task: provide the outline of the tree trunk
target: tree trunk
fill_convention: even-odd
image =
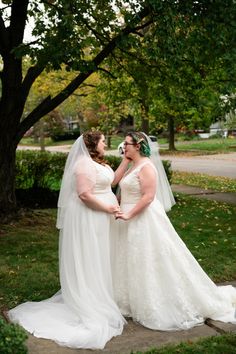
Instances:
[[[40,145],[40,149],[43,153],[45,150],[45,142],[44,127],[44,121],[42,120],[40,121],[39,122],[39,135],[40,133],[39,139]]]
[[[175,139],[174,122],[174,117],[170,115],[168,117],[168,123],[169,139],[169,150],[173,151],[176,150],[175,145]]]
[[[111,148],[111,135],[107,135],[107,147],[110,148]]]
[[[10,217],[16,213],[16,207],[15,186],[15,146],[13,147],[12,141],[8,141],[8,145],[3,136],[5,134],[0,134],[0,167],[1,165],[0,172],[0,220],[3,221]]]
[[[148,112],[148,108],[144,102],[142,102],[141,107],[141,131],[148,135],[149,133],[149,123]]]

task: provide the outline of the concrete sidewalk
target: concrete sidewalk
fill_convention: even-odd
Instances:
[[[212,190],[207,190],[200,188],[191,186],[172,184],[171,187],[172,191],[177,193],[181,193],[190,195],[194,197],[202,198],[212,200],[214,200],[231,204],[236,205],[236,193],[234,192],[228,193],[230,192],[219,192]]]
[[[105,349],[101,350],[69,349],[71,348],[62,347],[50,340],[40,339],[33,337],[31,334],[28,339],[27,344],[29,350],[29,354],[90,354],[88,353],[97,354],[101,353],[110,354],[129,354],[133,351],[138,351],[143,352],[155,347],[156,348],[172,344],[179,344],[180,342],[195,341],[205,337],[213,336],[217,336],[222,334],[231,332],[236,333],[236,324],[224,323],[218,321],[208,320],[204,324],[185,331],[173,331],[168,332],[151,330],[129,320],[123,331],[122,335],[116,337],[107,343]],[[229,283],[236,287],[236,281]],[[228,285],[228,283],[223,285]]]

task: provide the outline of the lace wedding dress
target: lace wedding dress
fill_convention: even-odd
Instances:
[[[110,257],[110,230],[114,217],[104,212],[89,209],[78,197],[75,189],[67,207],[64,219],[64,227],[60,232],[60,271],[61,291],[49,299],[39,302],[26,302],[9,311],[9,317],[11,321],[19,323],[28,331],[37,337],[51,339],[64,346],[79,348],[97,348],[102,349],[111,338],[122,333],[125,321],[113,299]],[[93,162],[96,170],[96,182],[93,190],[96,197],[104,202],[111,204],[116,204],[117,200],[110,187],[114,177],[112,169]]]
[[[236,323],[235,313],[236,309],[236,289],[231,286],[225,286],[219,287],[214,284],[200,266],[176,232],[168,218],[160,202],[156,199],[140,214],[128,221],[119,220],[119,237],[114,236],[112,240],[113,255],[113,282],[116,301],[123,315],[131,317],[146,327],[156,330],[170,330],[187,329],[203,323],[206,318],[228,322]],[[125,212],[133,208],[141,196],[138,174],[145,163],[153,163],[147,161],[124,176],[120,183],[121,191],[121,210]]]

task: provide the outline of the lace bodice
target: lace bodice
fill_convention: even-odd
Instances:
[[[139,178],[138,174],[144,165],[148,164],[152,165],[152,163],[148,161],[145,161],[130,172],[128,171],[126,175],[125,174],[120,183],[121,191],[121,203],[124,204],[136,204],[139,200],[141,197],[141,190]]]
[[[157,330],[184,330],[203,323],[206,318],[227,322],[236,323],[235,311],[236,291],[232,286],[218,287],[214,284],[194,258],[174,229],[160,201],[156,197],[144,210],[129,220],[119,220],[119,234],[113,234],[113,255],[113,287],[116,301],[123,315],[130,317],[146,327]],[[141,196],[139,173],[144,164],[142,164],[135,169],[128,171],[121,181],[121,210],[125,213],[132,209]],[[159,179],[157,179],[157,189],[159,183]]]

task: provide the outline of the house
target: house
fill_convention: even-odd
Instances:
[[[227,137],[228,135],[228,129],[226,128],[224,128],[224,122],[220,121],[216,122],[212,124],[211,123],[209,130],[210,128],[209,136],[215,135],[216,134],[220,135],[224,137]]]

